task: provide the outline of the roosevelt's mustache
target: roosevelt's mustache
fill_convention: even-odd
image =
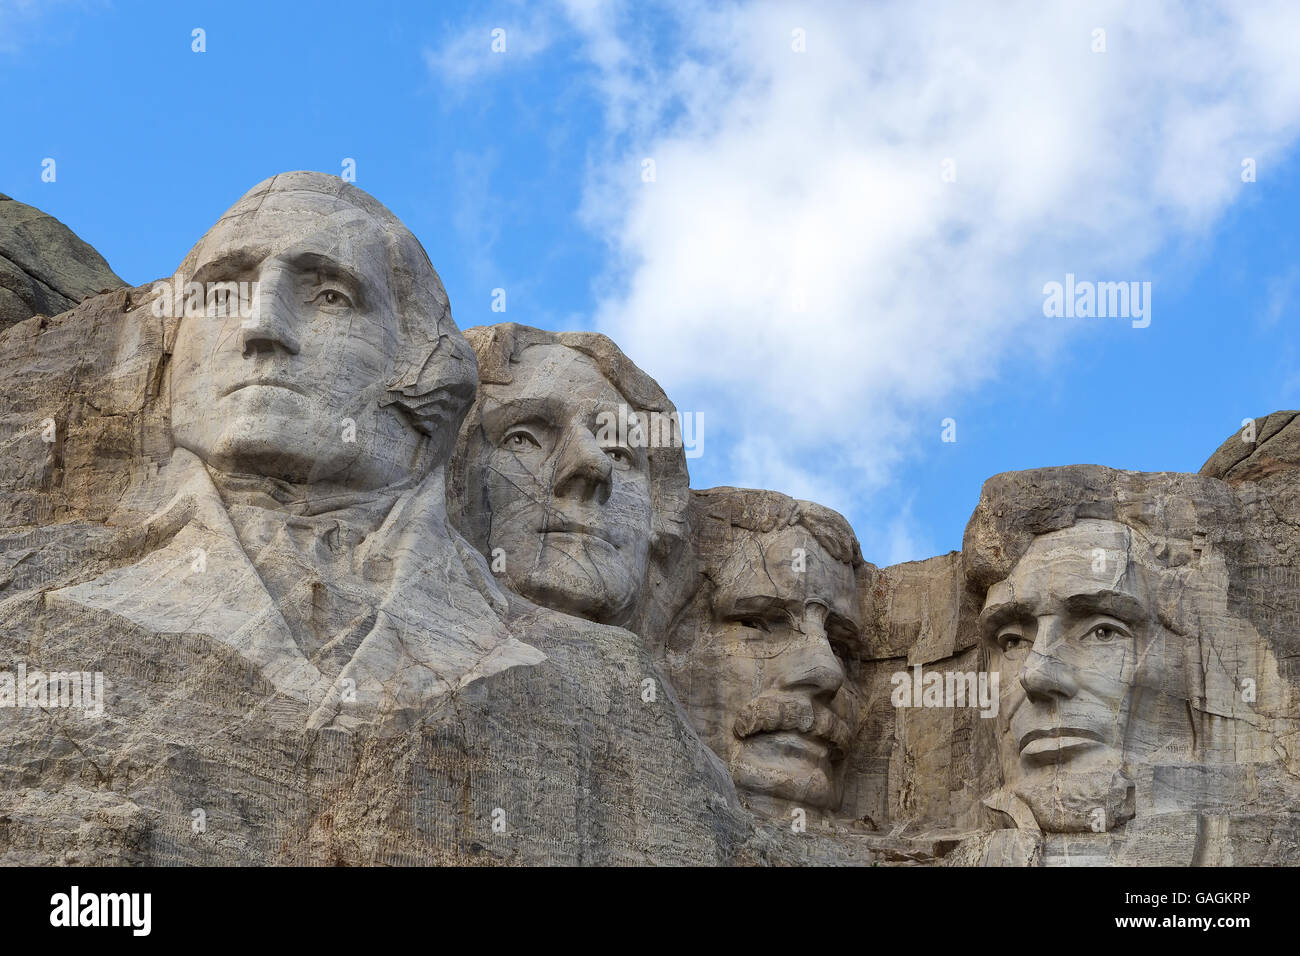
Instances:
[[[831,710],[804,697],[765,695],[752,700],[743,707],[733,724],[733,730],[738,738],[742,739],[761,733],[787,731],[796,731],[817,737],[830,744],[831,760],[839,760],[848,748],[852,734],[846,723]]]

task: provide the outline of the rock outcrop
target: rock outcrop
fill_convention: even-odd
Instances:
[[[37,209],[0,194],[0,330],[36,315],[53,316],[72,308],[90,296],[126,285],[93,248],[78,237],[62,223]]]
[[[1002,474],[987,480],[960,551],[882,569],[871,563],[840,514],[775,492],[725,487],[692,492],[673,403],[605,336],[502,325],[459,332],[437,275],[416,239],[378,201],[330,176],[293,172],[261,183],[223,217],[164,282],[83,297],[117,281],[99,259],[46,224],[0,231],[0,265],[31,281],[7,300],[0,357],[0,864],[887,864],[891,865],[1280,864],[1299,863],[1300,697],[1300,415],[1282,411],[1243,425],[1195,475],[1076,466]]]

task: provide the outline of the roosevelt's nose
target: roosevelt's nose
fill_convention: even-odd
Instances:
[[[1055,652],[1062,638],[1058,625],[1052,617],[1046,617],[1039,620],[1033,646],[1026,657],[1021,669],[1019,680],[1028,698],[1038,702],[1072,698],[1078,691],[1078,681],[1073,667],[1060,660]]]
[[[251,316],[242,319],[236,342],[237,347],[246,358],[281,351],[295,356],[300,350],[300,344],[294,331],[298,318],[297,304],[294,300],[291,277],[273,268],[264,268],[252,297]]]
[[[578,426],[569,430],[562,442],[557,459],[553,492],[556,497],[574,499],[585,503],[592,501],[602,504],[607,501],[610,491],[613,466],[608,456],[597,442],[594,435],[584,427]]]
[[[805,606],[799,628],[786,652],[779,656],[780,668],[777,685],[786,690],[808,689],[817,700],[830,701],[844,682],[845,674],[839,659],[832,649],[826,629],[828,611],[822,604],[810,603]]]

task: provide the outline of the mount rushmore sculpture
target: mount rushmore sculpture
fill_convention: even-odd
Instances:
[[[0,351],[7,386],[0,412],[0,862],[11,864],[817,864],[1279,864],[1300,862],[1295,814],[1300,712],[1300,415],[1286,411],[1245,423],[1195,475],[1074,466],[998,475],[986,483],[960,552],[883,569],[868,562],[848,522],[824,506],[754,489],[692,490],[674,404],[608,337],[506,324],[459,331],[440,280],[418,240],[376,199],[331,175],[295,171],[261,182],[223,215],[165,280],[127,289],[85,245],[36,210],[5,199],[0,257],[13,275]],[[59,270],[60,242],[92,270],[73,299],[23,295]]]

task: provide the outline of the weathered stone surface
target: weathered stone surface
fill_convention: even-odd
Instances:
[[[724,862],[770,845],[740,810],[728,776],[663,691],[645,701],[644,683],[665,684],[633,632],[545,610],[507,593],[446,520],[442,473],[473,389],[475,360],[450,319],[441,285],[416,241],[374,200],[328,176],[292,173],[256,187],[187,257],[178,280],[258,282],[250,315],[207,308],[179,317],[153,289],[103,295],[53,320],[30,319],[0,335],[0,355],[15,387],[3,418],[6,582],[0,594],[0,669],[103,674],[102,716],[54,706],[9,709],[0,782],[5,810],[23,820],[40,793],[54,793],[89,820],[109,793],[129,825],[106,829],[100,843],[18,839],[0,848],[10,862],[53,862],[74,853],[82,862]]]
[[[692,490],[673,403],[607,337],[506,324],[458,332],[440,280],[418,242],[377,200],[329,175],[292,172],[261,183],[229,210],[163,283],[96,295],[55,316],[30,316],[0,333],[0,801],[0,864],[298,863],[843,865],[1293,864],[1300,861],[1300,514],[1298,413],[1276,412],[1229,439],[1197,476],[1074,466],[997,475],[986,482],[960,551],[886,568],[871,565],[840,514],[769,490]]]
[[[116,276],[101,256],[59,221],[37,209],[0,194],[0,330],[36,315],[53,316],[65,311],[99,292],[123,287],[127,284]]]
[[[1300,411],[1278,411],[1262,418],[1243,421],[1243,426],[1222,444],[1201,468],[1200,475],[1219,478],[1233,485],[1246,481],[1262,481],[1277,473],[1288,473],[1300,466]]]
[[[702,585],[663,643],[669,679],[701,737],[726,762],[746,804],[769,816],[788,818],[796,808],[823,813],[836,809],[842,801],[844,767],[860,720],[856,678],[862,650],[862,618],[857,579],[865,570],[858,543],[846,520],[828,508],[768,491],[719,487],[692,494],[692,518]]]

